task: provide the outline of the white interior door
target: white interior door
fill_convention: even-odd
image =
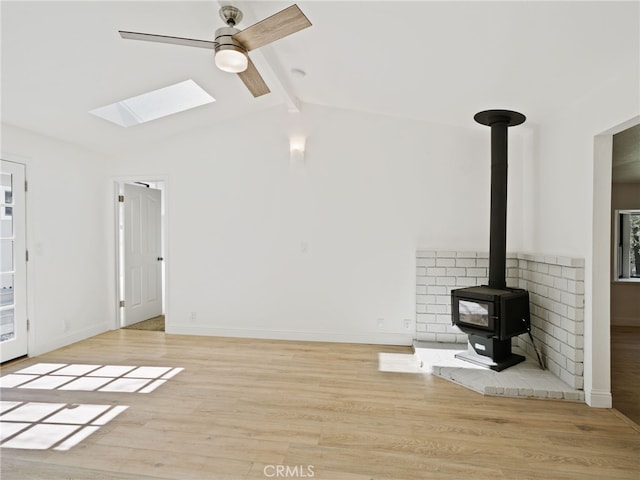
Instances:
[[[161,232],[161,190],[135,185],[125,184],[124,191],[124,325],[130,325],[162,314],[162,263]]]
[[[25,165],[2,160],[0,171],[0,309],[0,361],[4,362],[27,354],[28,348],[26,286],[25,191]]]

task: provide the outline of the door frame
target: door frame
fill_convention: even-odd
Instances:
[[[29,280],[30,263],[27,256],[29,251],[28,234],[28,214],[29,210],[28,206],[29,202],[28,187],[28,165],[26,157],[2,153],[0,159],[3,161],[19,165],[22,167],[24,175],[23,208],[22,222],[24,246],[24,252],[20,255],[14,254],[15,259],[21,258],[22,260],[24,277],[23,282],[24,291],[21,295],[23,299],[24,312],[26,324],[26,355],[28,358],[33,349],[34,341],[34,326],[30,319],[30,313],[33,309],[31,302],[32,297],[31,292],[32,284]],[[16,285],[14,277],[14,289]],[[10,359],[6,361],[11,361],[14,359]]]
[[[169,323],[168,308],[169,261],[167,253],[169,249],[168,228],[169,222],[168,207],[168,177],[164,175],[134,175],[128,176],[113,177],[114,227],[115,259],[114,269],[115,273],[115,292],[114,305],[116,314],[113,323],[113,329],[119,329],[123,327],[123,314],[124,308],[120,306],[120,300],[124,300],[124,251],[123,247],[124,223],[124,207],[118,200],[119,195],[124,195],[124,185],[128,183],[134,183],[153,184],[153,188],[161,190],[161,255],[164,259],[161,269],[162,275],[162,308],[165,319],[165,325]]]
[[[585,401],[590,407],[611,408],[612,404],[611,379],[611,341],[610,337],[611,317],[610,302],[611,280],[611,222],[612,156],[613,135],[625,130],[640,123],[640,115],[630,119],[593,136],[592,196],[592,225],[590,253],[585,279],[585,299],[584,352],[584,383]]]

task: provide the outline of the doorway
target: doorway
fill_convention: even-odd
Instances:
[[[613,407],[640,425],[640,405],[638,401],[640,394],[639,374],[640,366],[640,257],[640,122],[633,126],[614,134],[612,148],[612,184],[611,188],[612,234],[612,252],[610,297],[611,325],[611,386]]]
[[[26,273],[27,254],[26,245],[26,182],[25,165],[18,163],[2,160],[0,171],[0,362],[5,362],[26,355],[28,351],[28,326],[26,292],[27,288]]]
[[[164,252],[165,226],[164,202],[166,185],[165,181],[129,180],[116,183],[117,213],[117,236],[118,280],[117,290],[118,298],[118,328],[164,331],[165,313],[165,293],[166,277]]]
[[[640,122],[640,117],[637,116],[595,136],[594,141],[593,175],[591,268],[590,281],[585,282],[586,295],[591,297],[591,302],[585,304],[585,361],[584,366],[585,388],[585,397],[587,404],[593,407],[612,408],[611,367],[611,294],[612,272],[612,192],[613,136]]]

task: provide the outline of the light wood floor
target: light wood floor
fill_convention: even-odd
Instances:
[[[151,478],[194,479],[274,479],[277,465],[299,468],[297,477],[335,480],[476,479],[637,479],[640,471],[640,429],[613,409],[594,409],[580,403],[486,397],[436,377],[423,374],[381,372],[377,369],[379,352],[410,354],[410,348],[344,344],[291,342],[168,335],[157,332],[118,329],[40,357],[4,366],[3,375],[39,362],[86,363],[184,367],[184,371],[150,394],[3,389],[3,400],[17,400],[130,405],[129,409],[68,452],[2,449],[2,480],[34,478],[114,479]]]
[[[613,406],[640,426],[640,327],[629,327],[611,326],[611,384],[613,400]]]

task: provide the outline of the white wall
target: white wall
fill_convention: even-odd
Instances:
[[[403,319],[414,319],[416,247],[487,251],[488,245],[489,187],[489,136],[487,127],[458,128],[305,105],[301,114],[290,115],[276,108],[249,118],[231,120],[110,160],[108,169],[96,154],[3,125],[3,157],[25,163],[32,186],[29,201],[30,307],[33,352],[40,352],[97,333],[114,324],[113,253],[113,214],[110,179],[130,175],[166,178],[169,203],[168,299],[168,331],[173,332],[408,344],[414,331],[403,327]],[[608,274],[604,283],[598,272],[609,267],[610,178],[606,178],[607,139],[623,123],[639,115],[637,64],[632,66],[588,97],[562,107],[562,114],[546,119],[529,119],[529,128],[510,129],[509,250],[582,257],[586,259],[585,298],[585,395],[591,405],[610,406]],[[301,133],[308,135],[305,165],[289,165],[288,136]],[[604,132],[604,141],[594,147],[594,137]]]
[[[29,355],[37,355],[102,332],[109,328],[114,311],[109,291],[109,265],[106,260],[109,256],[109,239],[113,234],[106,224],[108,204],[104,193],[107,182],[105,159],[96,154],[65,143],[2,124],[2,158],[26,164],[26,172],[29,188],[27,195],[27,247],[30,253],[28,267],[28,315],[31,325],[29,336]]]
[[[599,86],[588,96],[559,108],[560,115],[546,119],[536,119],[539,125],[528,139],[531,154],[523,170],[533,173],[534,182],[524,203],[526,211],[534,221],[523,225],[524,249],[533,252],[585,258],[585,397],[590,406],[611,406],[610,387],[609,305],[611,166],[611,134],[617,132],[620,125],[630,121],[640,113],[639,83],[639,67],[637,63],[628,65],[626,70],[613,75],[608,84]]]
[[[169,332],[385,343],[410,343],[415,329],[415,250],[418,245],[435,244],[457,249],[488,249],[489,189],[489,128],[463,129],[305,105],[301,114],[291,115],[277,108],[252,117],[229,121],[115,159],[114,176],[167,177],[169,227],[167,328]],[[288,137],[293,134],[307,135],[305,164],[289,164]],[[519,240],[518,221],[514,219],[510,234],[511,241]],[[518,172],[518,140],[514,140],[513,168]],[[409,330],[403,326],[405,318],[412,321]],[[521,175],[514,174],[515,192]],[[383,327],[378,329],[378,319],[383,319]]]

